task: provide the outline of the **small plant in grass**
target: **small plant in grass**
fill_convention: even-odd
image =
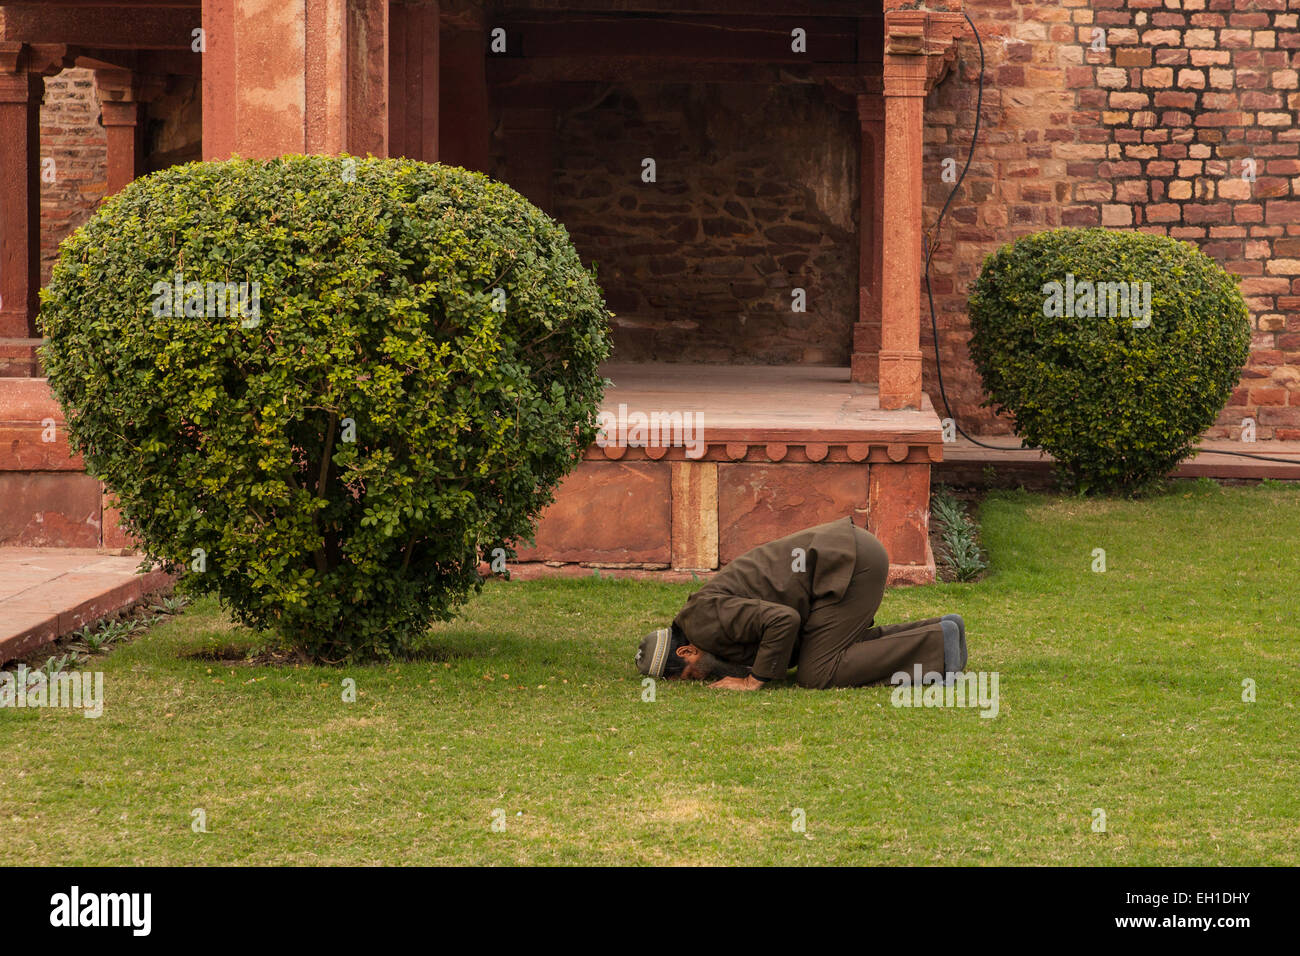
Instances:
[[[174,615],[180,613],[186,606],[190,602],[183,596],[179,595],[174,597],[164,597],[159,601],[151,606],[149,610],[157,614],[168,615]]]
[[[95,654],[107,651],[111,646],[116,638],[112,633],[105,628],[93,628],[89,626],[84,626],[72,635],[74,641],[70,646],[75,650],[88,654]]]
[[[83,655],[74,650],[70,650],[63,654],[50,656],[39,669],[48,678],[52,678],[62,672],[74,669],[79,666],[85,659]]]
[[[86,626],[74,634],[75,642],[69,646],[75,651],[83,653],[98,653],[109,649],[120,640],[145,629],[153,619],[131,618],[109,621],[102,621],[94,627]]]
[[[151,619],[132,618],[113,621],[108,622],[102,625],[102,631],[108,635],[110,640],[115,641],[133,634],[146,628]]]
[[[88,624],[62,638],[59,643],[66,651],[65,655],[48,658],[45,666],[51,666],[51,660],[56,664],[65,656],[70,663],[76,664],[83,662],[94,655],[110,651],[114,645],[128,637],[141,633],[162,618],[157,612],[160,607],[169,606],[178,610],[186,604],[183,599],[175,600],[155,595],[147,613],[141,606],[132,611],[132,616],[101,619],[92,624]]]
[[[949,568],[958,580],[965,581],[972,580],[988,567],[978,543],[976,527],[969,517],[963,504],[945,486],[938,486],[931,495],[931,514],[939,526],[941,540],[944,546],[939,558],[942,564]]]

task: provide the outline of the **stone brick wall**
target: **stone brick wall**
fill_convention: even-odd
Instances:
[[[565,224],[585,262],[594,261],[615,320],[615,357],[621,361],[647,360],[755,364],[848,364],[857,305],[857,118],[832,106],[817,85],[655,84],[615,88],[596,105],[558,115],[552,215]],[[792,312],[792,288],[806,289],[806,312]],[[641,182],[642,160],[655,159],[657,182]]]
[[[166,88],[162,94],[146,104],[144,120],[145,125],[144,148],[146,169],[151,172],[161,170],[169,166],[202,159],[202,122],[201,85],[198,77],[177,75],[169,78]]]
[[[1010,430],[985,409],[979,379],[968,359],[965,297],[987,253],[1016,236],[1058,226],[1135,228],[1189,240],[1243,279],[1241,287],[1251,311],[1252,354],[1239,386],[1208,437],[1238,437],[1244,417],[1258,421],[1257,438],[1300,439],[1300,125],[1298,0],[966,0],[966,8],[983,36],[987,63],[982,140],[961,192],[949,212],[933,272],[945,385],[962,427],[996,433]],[[948,77],[927,102],[927,226],[932,224],[951,185],[941,182],[941,162],[949,156],[964,164],[974,118],[978,54],[973,40],[962,40],[958,75]],[[939,406],[928,314],[924,318],[925,384]],[[1096,30],[1104,31],[1105,51],[1091,50]],[[1254,182],[1242,177],[1253,160]]]
[[[61,241],[89,218],[107,193],[107,136],[100,122],[100,107],[92,69],[72,68],[47,78],[41,111],[40,152],[43,168],[49,171],[41,180],[41,237],[42,283],[47,282]],[[144,108],[144,168],[148,172],[201,158],[201,105],[198,77],[173,76],[164,91]]]
[[[41,236],[42,284],[48,281],[59,243],[89,218],[106,192],[107,141],[105,131],[99,123],[100,107],[94,84],[93,70],[73,67],[45,79],[45,94],[40,117],[40,154],[42,161],[41,196]]]

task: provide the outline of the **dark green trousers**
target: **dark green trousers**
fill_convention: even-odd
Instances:
[[[884,626],[874,626],[874,618],[884,595],[889,563],[888,556],[880,541],[864,529],[855,528],[858,552],[854,575],[841,601],[821,605],[814,603],[802,628],[795,656],[797,662],[796,681],[801,686],[810,688],[851,687],[885,683],[898,671],[912,672],[918,662],[924,672],[944,672],[943,633],[939,617]]]

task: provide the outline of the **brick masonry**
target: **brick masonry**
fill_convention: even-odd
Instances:
[[[92,69],[70,68],[46,79],[40,121],[42,175],[41,184],[41,239],[42,283],[48,282],[60,242],[90,218],[107,193],[107,136],[100,122],[100,107]],[[145,138],[144,167],[148,172],[201,158],[201,105],[197,79],[177,75],[144,110]]]
[[[613,88],[597,104],[558,115],[552,215],[565,224],[585,263],[594,261],[614,319],[616,360],[776,364],[848,364],[857,303],[857,119],[832,105],[819,85],[655,84]],[[642,182],[642,160],[655,159],[656,182]],[[805,289],[806,312],[793,311],[793,289]]]
[[[1295,121],[1300,105],[1300,0],[1059,0],[1050,3],[967,0],[965,6],[983,36],[987,65],[981,142],[960,194],[950,209],[933,272],[946,387],[957,418],[968,429],[1006,433],[1010,428],[979,405],[984,396],[965,347],[970,333],[964,300],[985,256],[1011,238],[1059,225],[1134,228],[1190,241],[1242,278],[1241,288],[1251,312],[1252,353],[1241,381],[1207,438],[1238,438],[1244,417],[1258,421],[1257,438],[1299,439],[1300,433],[1300,130]],[[931,226],[951,186],[941,181],[941,163],[949,156],[964,164],[974,120],[978,53],[973,40],[961,40],[959,68],[928,99],[926,120],[926,226]],[[928,314],[923,323],[926,386],[938,401]],[[1100,31],[1105,49],[1091,49]]]
[[[41,283],[48,282],[60,242],[89,219],[107,192],[107,140],[105,130],[100,124],[100,108],[92,69],[72,68],[45,79],[45,98],[41,109],[40,126],[42,170],[41,189]]]

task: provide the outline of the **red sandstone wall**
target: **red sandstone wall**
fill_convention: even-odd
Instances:
[[[1023,234],[1057,226],[1136,228],[1190,240],[1242,278],[1242,289],[1252,313],[1253,352],[1239,387],[1208,437],[1238,437],[1243,417],[1256,418],[1259,438],[1300,439],[1300,137],[1297,68],[1300,64],[1299,0],[965,0],[983,38],[987,59],[983,130],[974,163],[945,223],[934,272],[945,381],[957,417],[964,427],[1004,433],[1008,427],[983,408],[979,378],[967,360],[965,298],[985,256],[1002,243]],[[933,222],[951,186],[940,181],[940,162],[950,155],[964,163],[974,116],[977,52],[973,40],[962,40],[960,76],[949,76],[927,101],[927,226]],[[923,320],[926,387],[939,405],[928,312]],[[1105,28],[1108,50],[1089,51],[1094,28]],[[1241,179],[1242,160],[1254,158],[1258,177],[1253,184]]]
[[[567,227],[585,262],[597,262],[599,279],[615,318],[614,341],[616,359],[753,364],[848,364],[857,305],[857,117],[832,107],[818,85],[636,84],[613,90],[599,104],[558,116],[552,214]],[[657,183],[640,182],[642,158],[657,161]],[[807,312],[791,312],[791,289],[806,289]]]

